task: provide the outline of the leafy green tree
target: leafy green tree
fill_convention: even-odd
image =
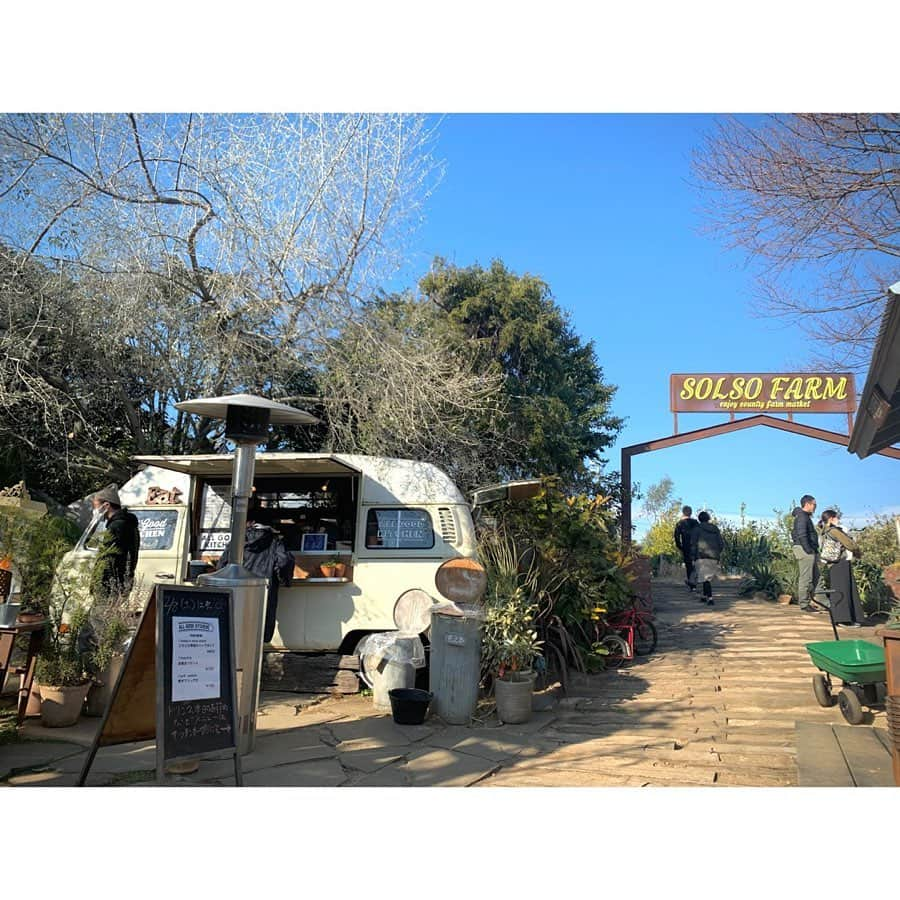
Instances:
[[[661,557],[671,560],[681,560],[681,553],[676,546],[674,539],[674,529],[680,517],[680,513],[676,510],[669,510],[657,518],[650,527],[641,543],[641,551],[643,555],[651,557]]]
[[[438,258],[419,286],[424,297],[446,313],[450,321],[460,327],[471,343],[471,351],[483,372],[498,366],[503,378],[506,416],[502,424],[506,430],[508,446],[515,449],[504,460],[503,474],[510,477],[558,475],[574,488],[595,488],[600,468],[605,463],[602,454],[613,442],[624,423],[609,412],[616,388],[605,381],[592,342],[584,343],[574,330],[568,314],[557,305],[546,282],[535,276],[514,274],[498,259],[486,270],[476,264],[463,269]]]

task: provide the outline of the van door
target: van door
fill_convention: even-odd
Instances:
[[[188,507],[184,505],[165,506],[155,505],[151,506],[133,506],[128,509],[138,518],[141,541],[132,598],[143,607],[146,603],[155,583],[159,581],[165,584],[181,583],[186,579],[189,536],[188,521]]]
[[[132,599],[142,607],[146,605],[155,582],[174,583],[183,581],[186,570],[188,529],[187,525],[188,507],[183,505],[173,506],[136,506],[128,508],[138,519],[141,540]],[[106,521],[104,517],[96,517],[87,528],[72,551],[64,557],[60,567],[60,580],[73,598],[82,603],[90,602],[90,578],[105,531]]]

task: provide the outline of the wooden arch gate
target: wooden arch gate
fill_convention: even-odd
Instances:
[[[847,447],[851,438],[847,435],[765,415],[757,415],[725,423],[621,448],[621,476],[623,489],[621,534],[623,548],[630,543],[632,526],[631,460],[633,456],[741,430],[761,425],[841,445]],[[900,448],[888,447],[877,452],[881,455],[900,460]]]

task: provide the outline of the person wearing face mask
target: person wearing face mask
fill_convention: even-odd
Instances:
[[[94,594],[126,596],[133,584],[140,548],[140,536],[138,518],[122,506],[118,491],[112,486],[107,486],[93,495],[92,502],[95,511],[105,518],[106,528],[103,543],[99,552],[92,581]]]

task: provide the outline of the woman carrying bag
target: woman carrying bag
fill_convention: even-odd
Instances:
[[[825,509],[816,528],[819,533],[819,577],[814,594],[815,602],[824,607],[830,607],[834,623],[858,627],[860,601],[850,563],[853,558],[859,558],[861,551],[858,545],[840,526],[840,513],[833,509]],[[832,592],[831,602],[826,593],[826,575]]]

